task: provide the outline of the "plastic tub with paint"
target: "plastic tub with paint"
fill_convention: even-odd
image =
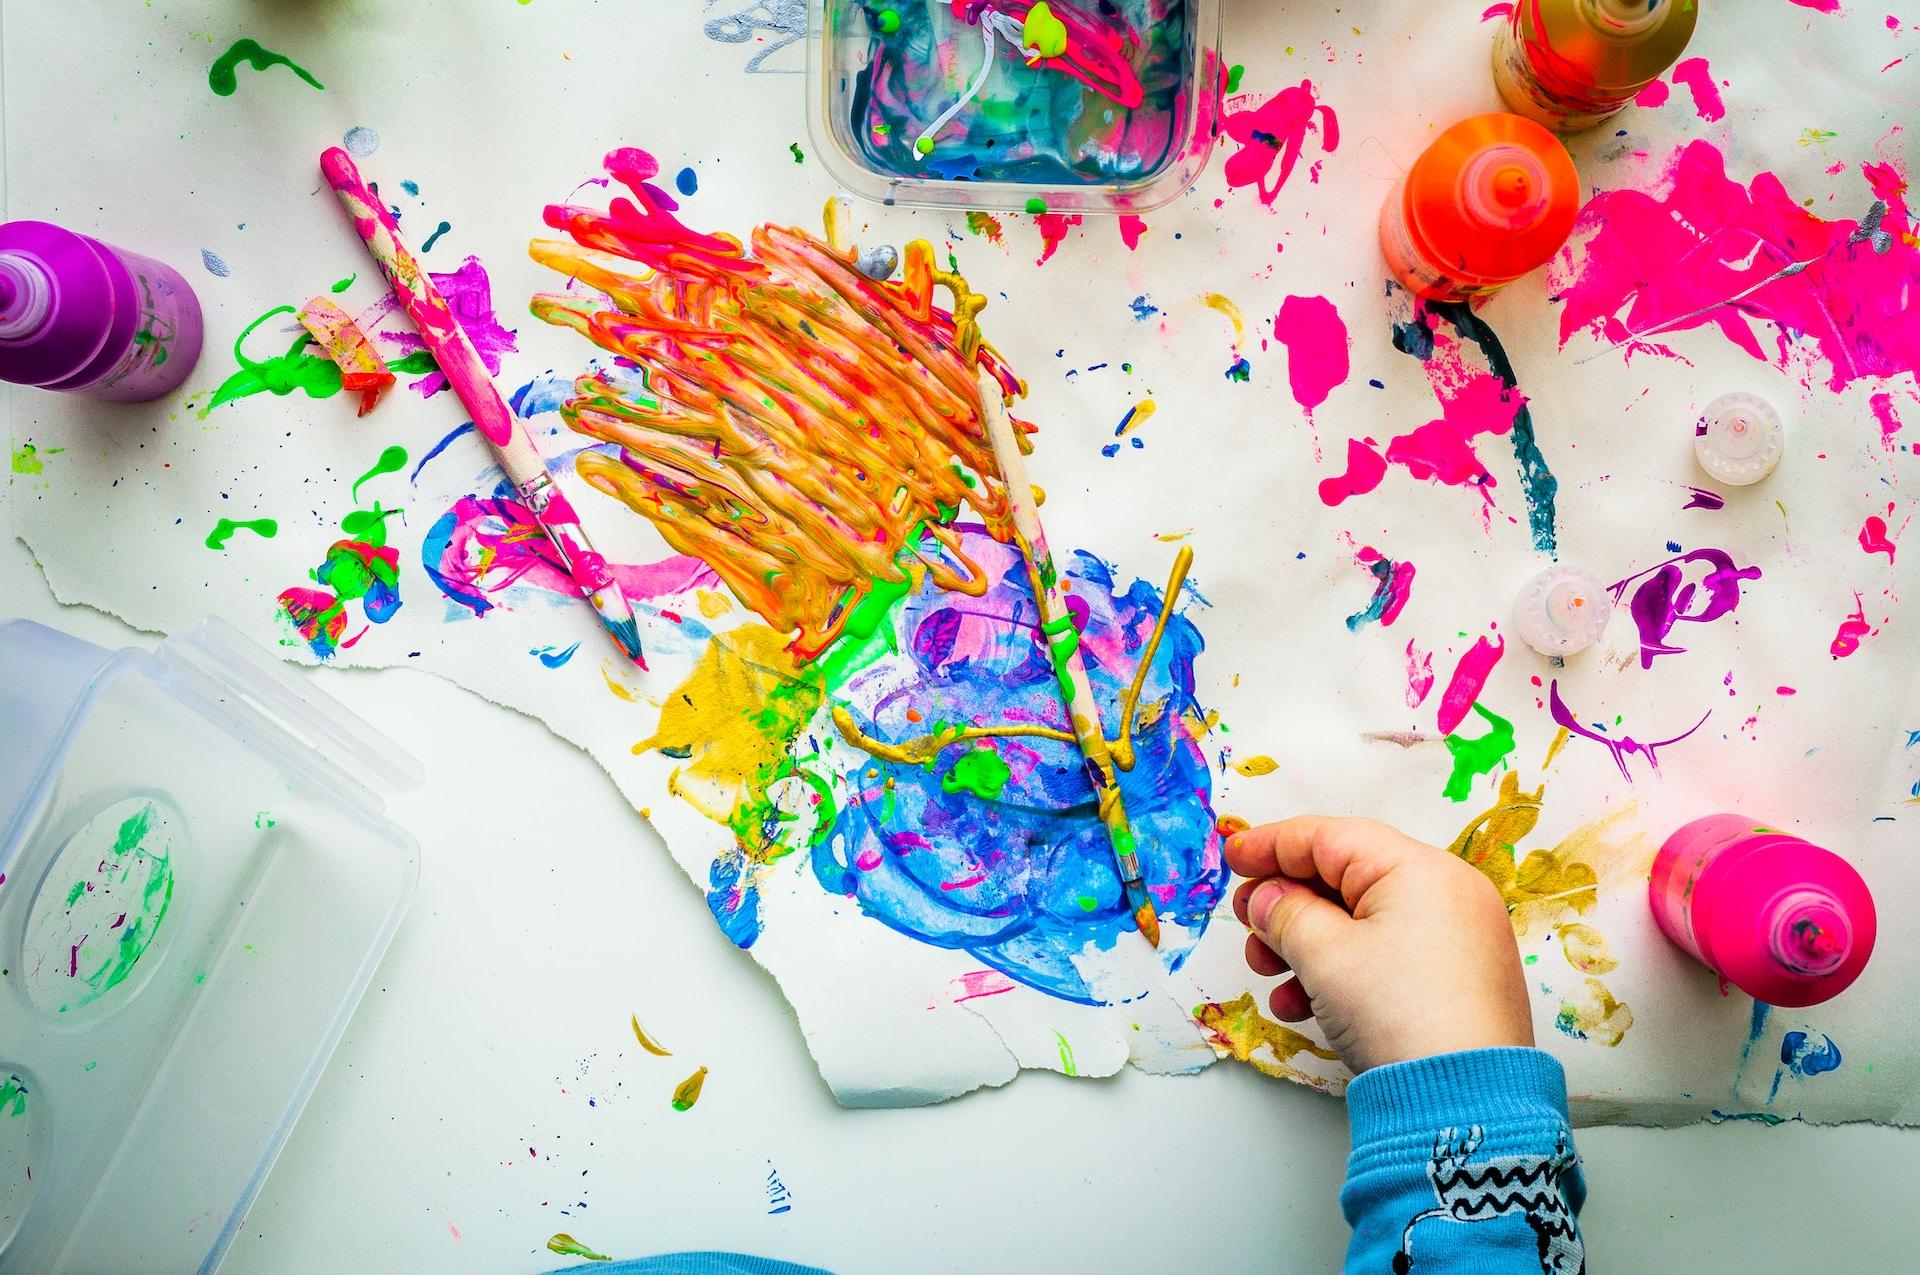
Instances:
[[[416,843],[383,816],[384,799],[419,783],[418,763],[219,622],[211,621],[148,652],[110,651],[24,620],[0,625],[0,1028],[0,1273],[207,1269],[218,1266],[398,925],[419,874]]]
[[[834,177],[855,193],[881,203],[1032,212],[1145,212],[1173,200],[1199,176],[1213,146],[1224,73],[1218,54],[1219,0],[810,0],[809,129],[816,151]]]

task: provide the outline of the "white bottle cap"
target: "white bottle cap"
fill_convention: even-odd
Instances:
[[[1702,469],[1714,480],[1731,486],[1748,486],[1759,482],[1773,473],[1785,455],[1785,437],[1781,417],[1772,404],[1750,393],[1729,393],[1710,403],[1696,425],[1694,443],[1696,457]]]
[[[1522,640],[1544,656],[1569,657],[1599,642],[1612,615],[1613,603],[1606,586],[1589,573],[1569,566],[1554,566],[1534,578],[1521,591],[1515,608],[1515,628]]]

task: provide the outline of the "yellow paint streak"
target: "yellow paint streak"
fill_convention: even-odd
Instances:
[[[868,735],[860,728],[846,709],[836,703],[831,710],[832,719],[841,734],[850,744],[876,758],[899,764],[919,765],[932,761],[948,747],[977,740],[996,738],[1040,738],[1073,744],[1077,742],[1073,733],[1052,728],[1028,725],[952,728],[907,739],[897,744],[891,744]]]
[[[1216,820],[1216,830],[1221,837],[1228,837],[1247,830],[1252,826],[1249,821],[1239,816],[1228,814],[1220,814]]]
[[[1563,726],[1555,735],[1546,753],[1542,763],[1542,770],[1551,768],[1555,759],[1561,750],[1570,739],[1570,731]]]
[[[1240,309],[1230,298],[1218,293],[1207,293],[1201,298],[1204,305],[1227,317],[1233,325],[1236,344],[1244,339],[1245,327],[1244,317]]]
[[[1153,399],[1149,398],[1138,401],[1118,437],[1127,437],[1157,413],[1157,405]]]
[[[1232,769],[1243,776],[1252,777],[1261,777],[1275,773],[1279,768],[1279,763],[1271,756],[1260,754],[1232,764]]]
[[[1607,940],[1601,932],[1586,923],[1574,922],[1559,926],[1557,932],[1563,954],[1571,967],[1584,974],[1593,975],[1606,974],[1617,968],[1619,963],[1611,954]]]
[[[733,610],[733,602],[725,594],[717,590],[699,587],[696,591],[696,603],[698,611],[703,617],[711,619],[720,617]]]
[[[1596,903],[1602,870],[1621,876],[1631,867],[1643,873],[1653,851],[1643,832],[1622,829],[1638,816],[1637,802],[1623,807],[1576,830],[1552,849],[1535,849],[1521,856],[1521,844],[1534,830],[1541,814],[1544,785],[1530,793],[1521,791],[1517,773],[1510,772],[1503,778],[1496,806],[1475,818],[1452,843],[1450,851],[1474,865],[1499,889],[1507,905],[1516,936],[1523,936],[1535,927],[1587,913]]]
[[[671,774],[668,789],[711,819],[727,824],[739,804],[757,793],[785,757],[790,730],[769,728],[768,715],[791,713],[804,722],[824,699],[817,684],[804,674],[783,635],[759,624],[715,634],[686,681],[664,702],[658,727],[652,736],[633,745],[634,754],[665,748],[690,750],[689,756]]]
[[[707,1066],[702,1066],[675,1088],[671,1102],[674,1109],[683,1112],[695,1105],[701,1096],[708,1071]]]
[[[1116,766],[1122,771],[1131,771],[1136,761],[1134,739],[1141,695],[1152,664],[1174,611],[1192,565],[1194,555],[1190,547],[1182,546],[1176,556],[1162,600],[1161,609],[1136,669],[1134,679],[1120,702],[1121,727],[1118,738],[1110,742],[1110,753]]]
[[[1617,1000],[1601,980],[1589,977],[1563,1001],[1558,1018],[1561,1025],[1575,1029],[1588,1040],[1607,1048],[1617,1047],[1635,1022],[1630,1006]]]
[[[1326,1061],[1338,1061],[1338,1055],[1303,1034],[1261,1014],[1250,991],[1235,1000],[1222,1003],[1204,1003],[1194,1010],[1195,1021],[1212,1035],[1215,1050],[1250,1065],[1272,1077],[1302,1081],[1320,1088],[1328,1087],[1327,1078],[1302,1071],[1292,1060],[1303,1054]]]
[[[634,692],[614,676],[603,662],[601,670],[604,679],[610,692],[616,697],[627,702],[637,702]]]
[[[638,1022],[637,1015],[630,1015],[632,1031],[640,1045],[649,1053],[661,1057],[671,1056],[671,1052],[665,1048],[647,1034]]]

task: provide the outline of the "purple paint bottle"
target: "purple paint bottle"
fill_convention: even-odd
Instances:
[[[199,304],[185,278],[165,264],[45,222],[19,221],[0,224],[0,380],[118,401],[147,401],[169,393],[183,382],[198,359],[203,333]]]

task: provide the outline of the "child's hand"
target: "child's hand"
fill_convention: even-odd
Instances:
[[[1381,1065],[1466,1049],[1535,1044],[1524,976],[1506,910],[1496,888],[1468,863],[1372,820],[1302,817],[1239,832],[1227,841],[1226,860],[1236,873],[1249,878],[1235,894],[1235,913],[1252,928],[1245,955],[1254,972],[1270,977],[1292,970],[1298,977],[1274,989],[1268,1001],[1275,1016],[1290,1023],[1316,1017],[1330,1044],[1356,1073]]]

